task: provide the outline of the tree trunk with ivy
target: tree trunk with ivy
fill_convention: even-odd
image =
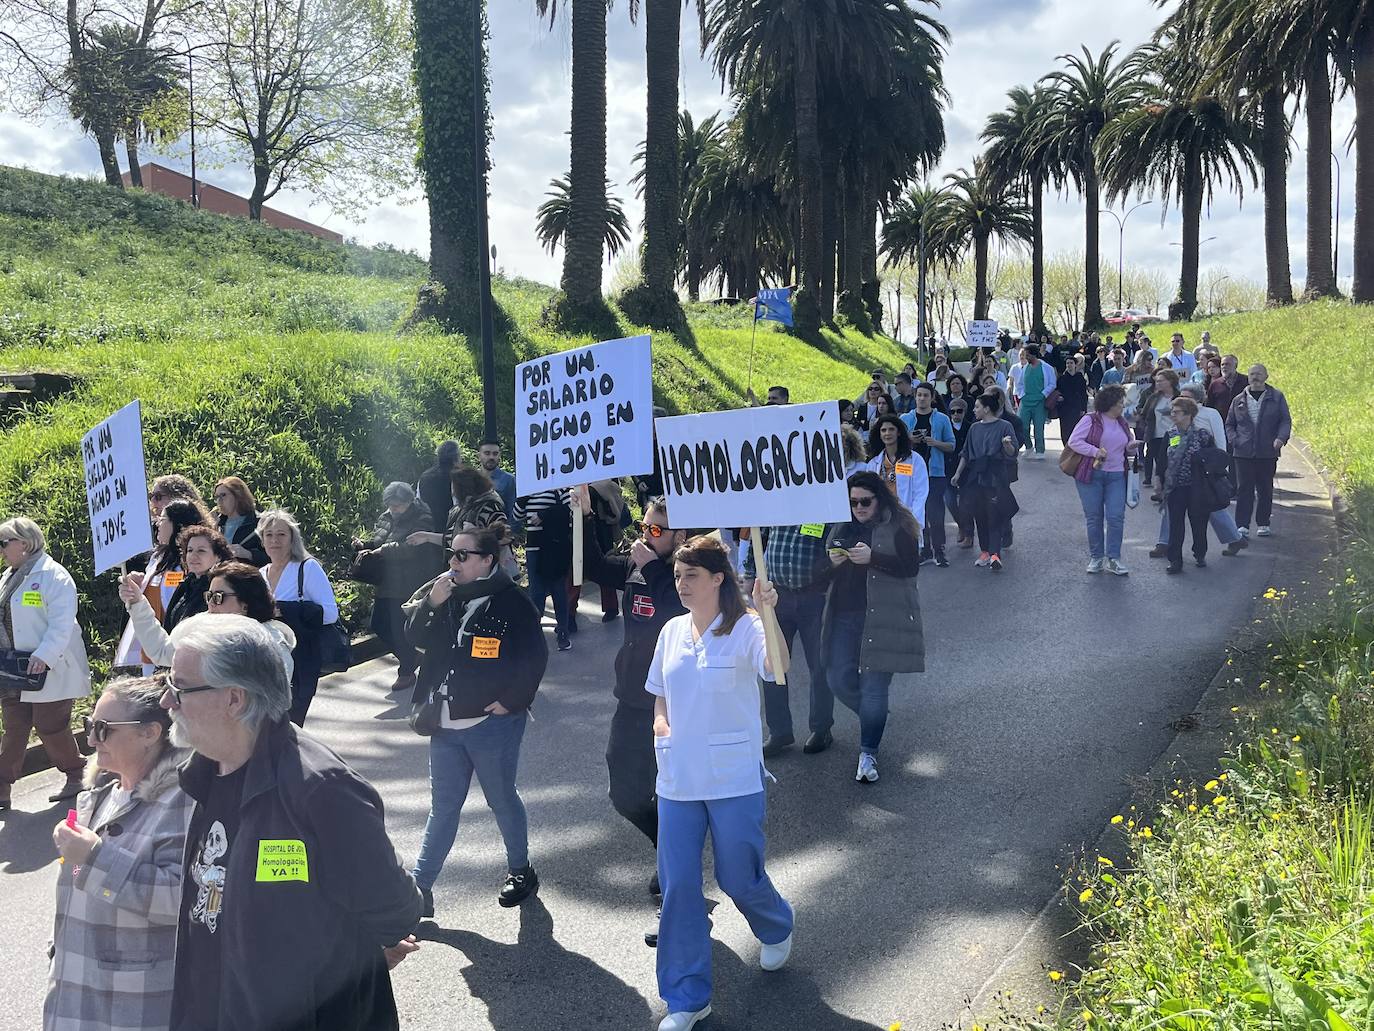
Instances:
[[[478,41],[477,56],[482,61],[480,110],[474,120],[474,7],[483,0],[413,0],[415,42],[413,64],[420,109],[420,142],[418,160],[429,208],[430,258],[431,283],[424,288],[418,315],[432,314],[461,327],[475,322],[479,308],[479,201],[475,184],[479,145],[485,153],[487,129],[487,95],[489,88],[484,40]]]

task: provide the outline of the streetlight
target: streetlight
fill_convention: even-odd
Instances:
[[[922,205],[919,218],[918,267],[918,355],[924,355],[926,344],[926,246],[927,240],[926,221],[930,211],[935,205],[935,200],[943,193],[952,188],[953,184],[949,184],[928,195]]]
[[[1215,236],[1211,236],[1199,241],[1199,247],[1218,238]],[[1168,245],[1182,247],[1182,243],[1178,241],[1173,241]]]
[[[1333,257],[1332,261],[1333,283],[1338,292],[1339,275],[1338,269],[1340,219],[1340,211],[1341,167],[1339,159],[1334,150],[1331,157],[1335,160],[1336,168],[1335,203],[1333,234]]]
[[[1232,278],[1228,275],[1215,280],[1209,287],[1209,313],[1214,315],[1216,313],[1215,298],[1216,289],[1222,283]]]
[[[1120,216],[1110,209],[1100,209],[1100,213],[1109,214],[1118,221],[1119,229],[1118,285],[1118,310],[1122,309],[1123,305],[1124,250],[1124,225],[1134,211],[1144,206],[1151,204],[1152,200],[1146,200],[1134,206],[1126,212],[1124,216]]]

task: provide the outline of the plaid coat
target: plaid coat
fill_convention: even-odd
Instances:
[[[43,1022],[44,1031],[156,1031],[170,1026],[174,949],[183,878],[182,855],[194,801],[180,789],[177,768],[190,754],[172,747],[136,787],[129,802],[92,825],[90,820],[116,783],[109,777],[81,795],[76,804],[80,822],[99,834],[101,842],[86,865],[59,867],[55,928]]]

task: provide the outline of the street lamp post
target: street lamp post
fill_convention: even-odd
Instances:
[[[1209,313],[1214,315],[1216,313],[1215,296],[1217,287],[1232,277],[1228,275],[1220,278],[1212,283],[1209,287]]]
[[[1124,253],[1124,226],[1132,213],[1142,207],[1151,204],[1152,200],[1146,200],[1130,208],[1122,217],[1110,209],[1100,209],[1100,213],[1110,214],[1119,224],[1118,284],[1118,310],[1122,309],[1123,303]]]
[[[1338,292],[1339,275],[1338,270],[1340,218],[1341,165],[1338,157],[1333,150],[1332,155],[1336,165],[1335,201],[1333,233],[1333,257],[1332,261],[1333,283]]]
[[[937,198],[951,187],[947,185],[929,194],[922,206],[919,218],[918,261],[918,307],[917,318],[919,355],[925,355],[927,309],[926,274],[927,218]]]

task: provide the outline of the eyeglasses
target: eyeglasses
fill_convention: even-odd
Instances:
[[[967,410],[965,406],[951,406],[948,411],[952,414],[963,414]]]
[[[207,604],[221,605],[228,598],[235,598],[239,597],[236,593],[222,590],[209,590],[204,593],[204,599]]]
[[[7,547],[17,539],[0,539],[0,548]]]
[[[470,557],[486,555],[487,553],[476,550],[457,548],[459,549],[453,549],[450,555],[450,561],[456,560],[460,563],[466,562]]]
[[[198,685],[186,687],[180,687],[169,677],[166,681],[167,689],[171,692],[176,703],[180,706],[184,695],[215,690],[219,689],[219,685]]]
[[[156,501],[163,500],[169,496],[160,491],[155,491],[150,493],[149,496],[150,500]]]
[[[89,741],[104,742],[108,737],[110,728],[120,726],[140,726],[146,721],[121,721],[93,720],[89,717],[85,717],[82,722]]]
[[[876,498],[870,494],[870,496],[857,498],[851,497],[850,502],[852,508],[858,508],[865,509],[871,506],[876,502]]]

